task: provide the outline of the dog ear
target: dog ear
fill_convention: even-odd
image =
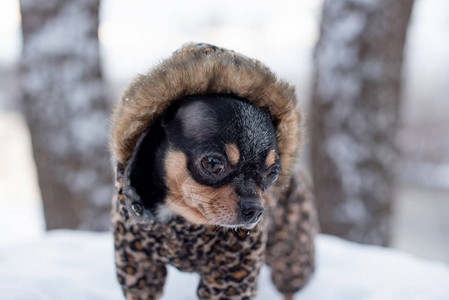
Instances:
[[[158,118],[143,132],[136,146],[130,159],[128,160],[125,175],[124,193],[132,196],[133,203],[137,203],[143,207],[148,215],[153,215],[159,203],[163,203],[166,196],[166,186],[163,177],[163,156],[167,147],[167,143],[164,131],[162,127],[160,118]]]
[[[175,117],[180,105],[179,103],[175,103],[168,107],[164,113],[160,116],[160,123],[161,127],[165,129],[166,128],[169,126]]]

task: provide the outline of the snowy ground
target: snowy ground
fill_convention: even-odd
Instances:
[[[0,299],[122,299],[121,292],[115,278],[113,262],[113,246],[112,236],[108,233],[96,233],[77,231],[60,230],[50,232],[43,238],[35,242],[8,247],[0,250]],[[294,298],[298,300],[314,299],[379,300],[399,299],[416,300],[433,299],[437,300],[449,299],[449,267],[442,263],[423,260],[398,251],[372,246],[363,246],[325,235],[320,235],[317,240],[317,272],[310,284]],[[196,274],[181,273],[174,268],[170,268],[163,300],[184,300],[197,299],[195,294],[198,278]],[[259,296],[255,299],[262,300],[282,299],[271,284],[268,268],[264,268],[259,283]]]
[[[393,225],[392,227],[393,235],[391,247],[410,252],[421,257],[440,260],[449,263],[449,190],[438,188],[432,188],[415,185],[399,185],[397,188],[396,198],[393,207]]]

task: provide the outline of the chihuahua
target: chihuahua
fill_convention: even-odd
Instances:
[[[272,280],[277,289],[288,299],[306,284],[314,270],[314,236],[316,232],[316,217],[311,188],[305,176],[293,167],[301,140],[301,118],[293,88],[287,83],[278,79],[261,63],[232,51],[206,44],[191,44],[182,48],[147,74],[137,76],[125,91],[113,114],[111,144],[116,166],[116,193],[112,214],[117,278],[127,299],[156,299],[161,297],[167,274],[166,266],[171,265],[182,271],[199,273],[200,277],[197,292],[199,299],[253,299],[257,292],[257,281],[260,269],[265,262],[270,266]]]
[[[154,213],[158,221],[164,221],[176,214],[195,224],[203,224],[251,228],[259,221],[264,211],[261,199],[263,192],[276,182],[281,166],[276,150],[276,138],[275,129],[269,115],[264,109],[250,105],[243,99],[230,95],[204,95],[186,97],[173,104],[153,125],[153,130],[160,129],[157,135],[152,134],[150,139],[144,147],[150,146],[139,153],[137,168],[131,175],[131,184],[142,197],[142,203],[147,210]],[[152,168],[146,168],[145,164],[156,166]]]

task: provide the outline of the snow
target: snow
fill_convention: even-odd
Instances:
[[[0,111],[0,139],[2,142],[0,149],[0,210],[2,213],[0,221],[0,246],[9,245],[20,242],[29,241],[41,237],[44,233],[45,227],[45,223],[37,178],[36,168],[32,156],[32,152],[30,140],[30,135],[24,119],[21,114],[12,112],[6,113]]]
[[[206,42],[236,50],[248,56],[259,59],[275,70],[282,71],[281,76],[298,85],[298,94],[302,100],[306,97],[311,69],[311,50],[319,34],[317,23],[321,1],[307,1],[285,0],[241,1],[237,0],[219,1],[200,0],[190,1],[159,1],[156,6],[151,1],[139,0],[124,2],[120,0],[104,0],[102,4],[101,23],[99,29],[99,35],[102,46],[102,56],[105,63],[105,74],[109,80],[121,84],[130,80],[135,74],[147,71],[158,59],[166,57],[172,52],[186,42]]]
[[[20,21],[21,20],[20,13],[19,5],[18,1],[2,0],[0,3],[0,65],[9,64],[13,61],[17,61],[20,56],[20,46],[21,42]]]
[[[409,182],[418,183],[424,184],[429,187],[444,188],[448,189],[449,185],[449,164],[435,164],[423,162],[409,162],[402,164],[401,173],[403,179]],[[415,170],[420,170],[419,172],[415,172]]]
[[[96,27],[95,20],[91,18],[88,4],[89,0],[73,2],[60,8],[58,17],[47,18],[44,24],[27,37],[27,46],[23,48],[22,63],[26,66],[35,66],[32,68],[28,67],[23,74],[22,89],[29,95],[40,95],[43,99],[47,96],[50,100],[41,103],[35,109],[39,114],[48,116],[41,126],[49,126],[51,136],[47,139],[53,146],[48,149],[53,151],[55,156],[64,156],[71,152],[87,153],[92,149],[106,143],[109,110],[105,112],[98,108],[106,105],[104,89],[101,81],[94,73],[98,68],[99,54],[98,43],[91,31]],[[67,128],[60,129],[61,117],[67,115]],[[29,2],[25,1],[24,6],[34,5],[39,8],[41,3]],[[46,105],[50,102],[59,104],[57,105]],[[67,142],[67,135],[71,141]]]
[[[111,233],[99,233],[63,230],[51,231],[38,241],[0,248],[0,294],[4,300],[16,299],[123,299],[120,288],[115,278],[113,256],[113,242]],[[317,249],[318,265],[316,274],[310,283],[304,290],[296,295],[296,300],[319,299],[365,299],[369,300],[380,299],[384,300],[395,299],[449,299],[449,266],[441,262],[423,260],[402,252],[385,248],[355,244],[335,237],[319,235],[317,239]],[[196,299],[196,288],[199,276],[195,274],[182,273],[170,267],[163,299]],[[270,281],[268,268],[264,267],[260,276],[258,299],[282,299]]]
[[[100,28],[106,76],[122,85],[138,72],[143,72],[159,58],[167,55],[186,41],[206,41],[235,49],[250,56],[259,58],[292,82],[297,83],[300,99],[308,95],[312,48],[319,34],[318,25],[321,1],[298,2],[294,0],[282,1],[236,1],[226,2],[202,0],[182,3],[160,2],[157,7],[150,1],[103,0],[102,5],[103,21]],[[1,140],[5,143],[0,151],[0,208],[2,212],[0,231],[0,299],[122,299],[114,274],[111,237],[107,234],[62,231],[52,232],[43,237],[44,222],[30,146],[22,146],[23,118],[18,115],[9,117],[2,113],[0,131]],[[418,259],[400,252],[376,247],[360,246],[322,235],[318,239],[318,270],[313,282],[295,299],[449,299],[449,278],[447,265]],[[443,160],[449,152],[440,150],[449,148],[446,128],[449,88],[447,81],[449,54],[449,39],[445,38],[448,26],[447,0],[416,0],[407,41],[405,68],[404,111],[405,123],[411,133],[407,144],[418,153],[429,153]],[[404,223],[401,228],[406,228],[410,241],[419,241],[423,251],[432,252],[428,256],[437,257],[437,249],[447,249],[447,229],[442,233],[444,225],[424,209],[439,210],[441,206],[434,205],[435,197],[427,195],[420,198],[419,212],[410,213],[411,201],[400,207],[410,209],[403,213],[411,218],[428,214],[431,230],[425,230],[421,219],[417,218]],[[0,2],[0,64],[11,64],[19,59],[21,42],[19,8],[17,0],[5,0]],[[402,172],[414,177],[416,182],[449,187],[449,165],[423,164],[405,166]],[[171,270],[164,299],[195,299],[196,276]],[[268,269],[263,269],[258,299],[281,299],[270,284]],[[91,95],[72,93],[73,111],[82,112],[88,100],[100,93],[93,86]],[[359,17],[355,16],[344,21],[347,32],[340,32],[346,39],[357,34]],[[352,78],[343,78],[341,86],[329,86],[329,89],[344,89],[350,95],[358,93],[358,85],[352,83]],[[82,135],[85,130],[77,132],[75,126],[69,131],[85,148],[93,142],[88,136]],[[409,125],[418,122],[421,126],[426,120],[441,129],[421,130],[417,140],[415,128]],[[370,62],[361,68],[363,74],[369,72],[374,77],[382,75],[375,69],[376,62]],[[85,186],[93,174],[84,174],[72,177],[80,187]],[[339,53],[350,66],[355,62],[354,50]],[[61,151],[66,150],[64,136],[53,136]],[[85,119],[81,113],[79,123],[87,128],[96,118]],[[30,78],[30,85],[40,85],[42,73]],[[74,66],[63,70],[63,77],[77,70]],[[57,29],[58,40],[67,40],[62,31]],[[334,114],[350,114],[351,110],[343,108]],[[107,189],[103,186],[93,192],[107,194]],[[49,43],[56,41],[48,26]],[[50,8],[57,1],[42,1]],[[64,21],[69,29],[73,24],[70,18]],[[343,145],[343,138],[332,141],[338,145]],[[356,216],[363,216],[363,209],[351,207],[360,211]],[[413,190],[406,197],[416,196],[417,192]],[[176,293],[180,290],[184,290],[182,298]],[[9,77],[4,75],[3,82],[10,81]],[[92,199],[104,199],[106,196],[96,196]],[[167,19],[166,11],[171,11],[171,17]],[[448,258],[440,253],[439,259]],[[0,99],[0,103],[13,100]],[[18,158],[11,162],[12,155]],[[333,63],[328,59],[322,63]],[[11,143],[18,147],[7,147]],[[405,245],[416,250],[416,246]]]

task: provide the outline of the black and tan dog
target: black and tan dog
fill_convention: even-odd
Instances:
[[[314,268],[314,239],[316,218],[310,188],[302,175],[291,171],[300,141],[299,116],[293,89],[286,83],[277,79],[268,69],[256,61],[230,51],[203,44],[185,46],[147,75],[138,76],[126,91],[113,116],[111,145],[116,163],[116,184],[117,198],[114,202],[113,221],[118,279],[127,299],[158,299],[161,295],[166,276],[166,265],[170,264],[183,271],[199,273],[201,277],[197,295],[202,299],[253,299],[256,293],[258,273],[264,261],[271,267],[273,280],[278,289],[288,298],[306,283]]]

